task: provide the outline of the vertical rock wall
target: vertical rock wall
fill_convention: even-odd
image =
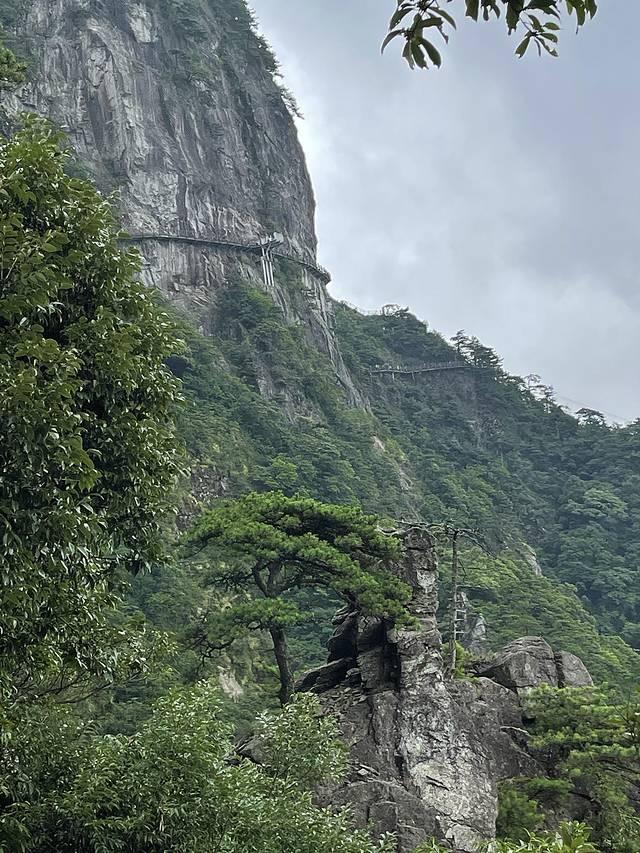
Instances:
[[[352,771],[346,783],[321,791],[323,803],[350,805],[360,825],[369,825],[374,833],[393,832],[398,836],[398,853],[407,853],[432,836],[447,843],[454,851],[473,853],[479,842],[494,837],[497,812],[497,781],[518,775],[537,775],[541,769],[508,733],[522,727],[522,715],[516,694],[486,678],[469,681],[445,681],[436,619],[437,599],[437,564],[432,544],[426,533],[415,529],[406,536],[406,556],[397,570],[415,591],[411,607],[418,625],[411,630],[396,630],[380,620],[365,619],[356,613],[341,613],[329,647],[329,663],[307,675],[300,688],[320,693],[325,706],[337,715],[352,756]]]
[[[314,265],[316,249],[313,192],[295,127],[274,71],[276,63],[263,40],[255,32],[243,0],[25,0],[18,41],[22,38],[30,53],[30,82],[4,103],[13,114],[25,109],[46,116],[66,132],[83,168],[105,192],[116,192],[124,228],[132,235],[178,236],[248,245],[275,231],[284,235],[283,251]],[[193,316],[204,332],[213,326],[217,292],[235,275],[264,287],[258,255],[214,246],[147,239],[137,244],[144,257],[144,278]],[[290,323],[301,325],[309,341],[329,356],[351,403],[364,404],[345,368],[333,333],[331,308],[322,276],[300,266],[295,267],[299,292],[294,296],[278,277],[272,295]]]

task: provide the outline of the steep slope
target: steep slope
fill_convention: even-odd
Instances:
[[[67,132],[83,169],[106,191],[116,190],[125,226],[144,255],[143,275],[180,311],[190,351],[173,359],[172,368],[183,378],[189,405],[182,415],[183,433],[194,459],[192,492],[197,502],[254,488],[305,492],[333,501],[356,501],[387,516],[449,521],[482,529],[490,554],[471,550],[466,557],[465,589],[488,622],[488,642],[497,645],[520,634],[542,633],[554,644],[582,655],[595,676],[626,685],[640,674],[640,657],[612,633],[640,646],[638,588],[640,483],[639,428],[611,429],[591,414],[581,424],[501,370],[495,353],[460,338],[458,352],[404,310],[367,318],[327,298],[327,274],[316,264],[313,192],[273,55],[255,30],[244,0],[26,0],[0,3],[0,18],[28,50],[30,82],[4,105],[13,115],[25,107],[47,116]],[[281,257],[263,258],[257,242],[273,232],[282,233]],[[421,373],[415,367],[454,361],[461,367]],[[539,577],[529,545],[536,549],[545,576]],[[415,369],[376,373],[384,364]]]
[[[624,427],[609,427],[597,412],[584,410],[578,419],[567,414],[554,402],[551,390],[540,385],[538,378],[528,382],[503,372],[498,355],[476,341],[459,333],[455,349],[405,311],[365,318],[344,306],[338,311],[338,335],[349,367],[373,403],[374,413],[398,438],[424,491],[420,512],[426,518],[450,518],[460,526],[480,528],[495,550],[507,547],[544,574],[574,585],[585,604],[595,613],[602,631],[622,635],[631,645],[640,646],[640,598],[638,594],[640,525],[640,421]],[[417,368],[425,362],[460,365],[454,370],[400,373],[376,372],[376,365],[387,364]]]
[[[350,381],[333,336],[331,311],[323,289],[329,275],[315,263],[314,197],[290,110],[291,98],[277,80],[277,64],[265,41],[257,34],[245,0],[56,0],[23,0],[18,5],[0,4],[0,20],[14,35],[14,42],[25,47],[30,66],[29,83],[5,103],[14,115],[24,109],[44,115],[65,131],[81,165],[104,192],[116,192],[124,226],[144,257],[143,277],[209,331],[220,291],[234,275],[264,287],[284,310],[288,323],[301,325],[308,339],[328,355],[354,406],[363,402]],[[298,281],[298,298],[291,298],[280,278],[264,277],[257,243],[275,231],[283,238],[277,252],[294,259],[288,273]]]

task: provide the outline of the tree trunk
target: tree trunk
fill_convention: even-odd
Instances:
[[[286,705],[292,697],[294,690],[294,686],[293,675],[291,671],[285,631],[280,627],[273,627],[269,629],[272,640],[276,660],[279,672],[280,682],[279,698],[282,706]]]

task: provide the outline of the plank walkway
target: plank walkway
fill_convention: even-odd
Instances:
[[[199,246],[225,249],[245,253],[258,254],[262,253],[262,248],[258,243],[247,244],[210,238],[203,238],[188,236],[146,233],[127,235],[122,241],[126,243],[140,243],[154,241],[168,243],[184,243]],[[292,262],[306,269],[326,284],[332,280],[330,274],[326,269],[319,265],[289,253],[275,250],[270,253],[276,257]]]
[[[465,362],[456,361],[454,362],[436,362],[414,366],[398,365],[394,366],[390,365],[382,365],[369,369],[370,375],[382,375],[386,374],[395,375],[412,375],[447,370],[452,370],[467,369],[475,367]]]

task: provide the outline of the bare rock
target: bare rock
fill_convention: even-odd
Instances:
[[[593,686],[593,680],[585,665],[579,657],[569,652],[561,651],[555,654],[555,659],[558,676],[559,686],[567,688],[588,687]]]
[[[437,594],[436,560],[428,535],[418,530],[408,533],[406,557],[397,567],[399,575],[415,589],[412,609],[418,624],[412,630],[396,629],[383,620],[357,619],[355,663],[343,680],[324,690],[319,687],[330,682],[316,676],[310,689],[320,693],[324,707],[336,714],[351,755],[352,771],[345,783],[325,787],[317,794],[322,805],[349,805],[359,826],[368,826],[374,833],[395,832],[399,853],[406,853],[433,836],[460,853],[473,853],[481,842],[494,836],[497,811],[497,785],[501,779],[524,775],[539,775],[541,771],[522,740],[522,716],[517,695],[506,687],[484,678],[468,681],[445,681],[436,620]],[[335,638],[344,636],[338,623]],[[351,614],[344,612],[341,618],[349,621]]]
[[[479,669],[479,674],[519,693],[528,691],[545,684],[555,687],[559,686],[558,674],[553,650],[545,640],[539,637],[524,637],[510,643],[485,666]]]

